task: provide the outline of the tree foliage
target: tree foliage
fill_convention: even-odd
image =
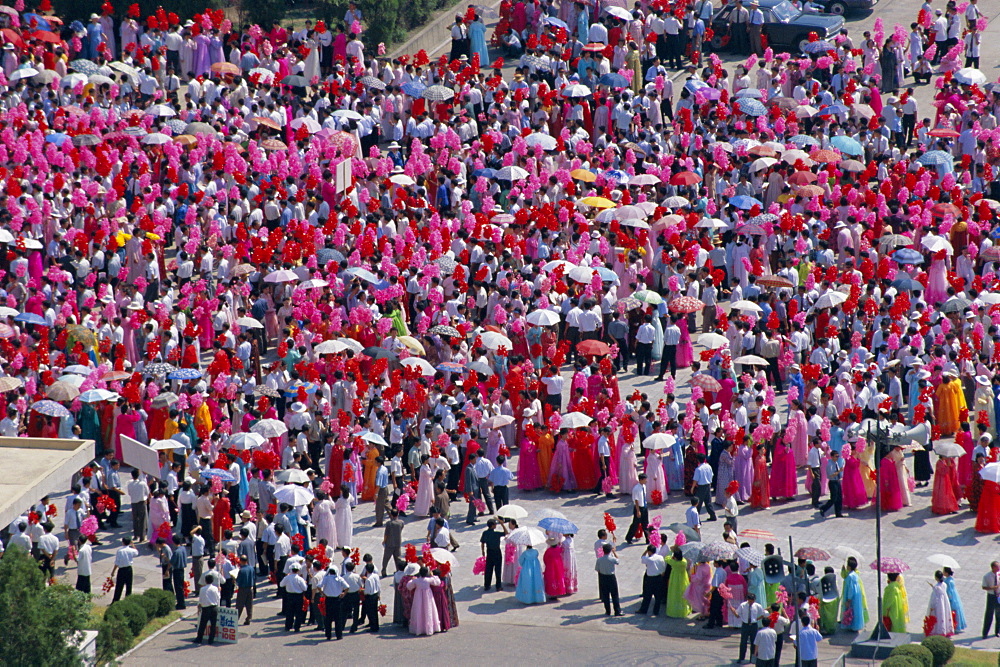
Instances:
[[[12,667],[60,667],[82,664],[77,649],[89,616],[91,604],[88,596],[62,584],[47,587],[45,579],[36,562],[23,550],[15,547],[8,550],[0,560],[0,664]]]

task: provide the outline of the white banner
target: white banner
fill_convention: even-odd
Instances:
[[[218,609],[218,626],[217,639],[222,643],[230,643],[235,644],[238,640],[238,613],[235,607],[226,607],[220,606]]]
[[[124,463],[137,469],[143,473],[150,475],[158,479],[161,477],[158,455],[157,451],[132,438],[122,435],[121,439],[123,459]]]

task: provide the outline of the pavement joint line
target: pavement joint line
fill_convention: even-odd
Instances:
[[[180,617],[162,627],[139,643],[117,658],[119,663],[159,636],[179,623],[196,615],[196,611],[186,610],[179,610],[183,612]]]

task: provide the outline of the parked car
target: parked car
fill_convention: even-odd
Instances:
[[[863,11],[873,9],[877,4],[879,0],[811,0],[813,4],[817,5],[825,12],[841,16],[845,15],[850,11]]]
[[[842,16],[824,13],[808,13],[800,11],[788,0],[759,0],[759,6],[764,15],[765,20],[763,32],[766,37],[768,46],[777,51],[801,52],[809,40],[809,33],[815,33],[821,39],[831,38],[841,30],[845,22]],[[713,51],[724,51],[729,46],[729,17],[735,6],[731,4],[721,8],[714,14],[711,27],[714,33],[711,43]],[[830,0],[847,2],[848,0]]]

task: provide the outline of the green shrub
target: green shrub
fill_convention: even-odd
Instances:
[[[906,655],[892,655],[881,663],[881,667],[922,667],[922,662],[917,658]]]
[[[896,656],[904,656],[916,659],[920,661],[924,667],[934,667],[934,657],[930,650],[924,646],[917,644],[910,644],[896,647],[891,653],[889,657]]]
[[[955,652],[954,643],[948,638],[940,636],[931,636],[926,638],[920,643],[932,653],[934,667],[939,667],[947,664]]]
[[[174,608],[176,603],[174,594],[168,591],[157,588],[152,588],[146,590],[142,595],[145,604],[149,604],[145,600],[152,600],[155,604],[150,605],[151,611],[147,611],[149,618],[160,617],[168,615]]]
[[[132,634],[135,636],[139,634],[148,622],[149,618],[143,605],[138,598],[142,596],[129,596],[109,606],[105,614],[105,619],[110,615],[116,619],[122,619],[127,623]]]
[[[111,619],[106,612],[104,619],[98,627],[97,648],[97,658],[99,663],[106,663],[114,660],[132,647],[134,636],[127,622],[122,618],[112,615]]]

